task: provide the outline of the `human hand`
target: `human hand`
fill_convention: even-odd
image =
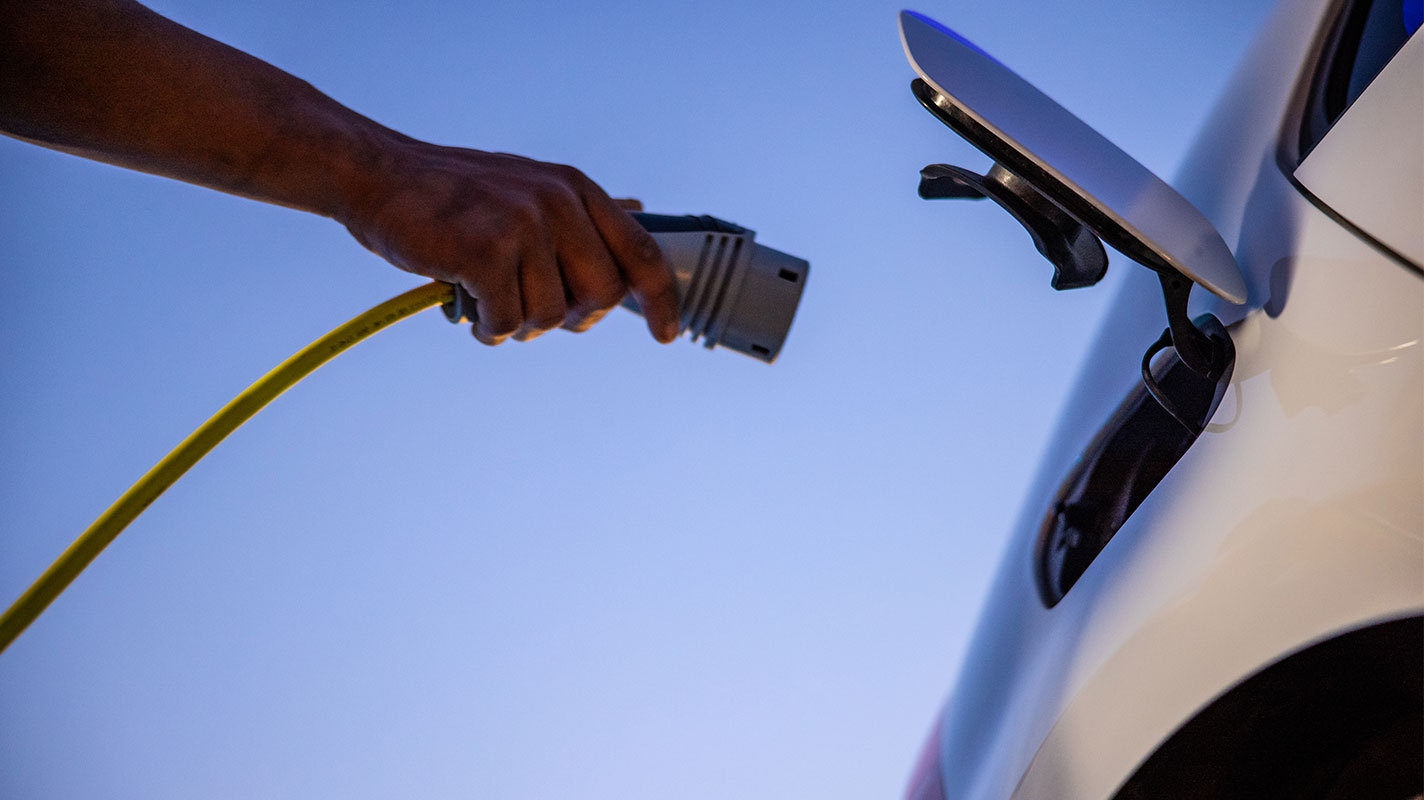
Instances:
[[[615,201],[577,169],[506,154],[440,146],[407,139],[391,147],[344,213],[337,217],[364,246],[405,270],[464,287],[477,301],[477,317],[471,332],[482,344],[497,345],[510,337],[526,342],[558,326],[579,333],[594,325],[631,290],[655,339],[666,344],[679,334],[679,299],[673,277],[653,238]]]

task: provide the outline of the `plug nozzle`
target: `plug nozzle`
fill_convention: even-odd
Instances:
[[[754,232],[710,216],[673,216],[638,213],[633,215],[655,238],[675,276],[681,300],[681,331],[691,334],[692,341],[702,340],[707,348],[725,347],[768,363],[775,360],[791,326],[810,269],[807,261],[754,242]],[[625,308],[638,312],[637,302],[630,297],[624,301]]]

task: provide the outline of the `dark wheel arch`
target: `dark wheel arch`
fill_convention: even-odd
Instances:
[[[1116,800],[1175,798],[1182,800],[1259,800],[1266,798],[1405,800],[1424,792],[1424,617],[1416,616],[1372,625],[1331,638],[1282,659],[1231,688],[1176,731],[1117,791]]]

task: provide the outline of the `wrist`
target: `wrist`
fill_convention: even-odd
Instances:
[[[265,145],[260,146],[245,173],[227,190],[331,218],[348,225],[373,198],[388,190],[402,149],[412,140],[341,105],[302,80],[286,87],[282,111],[271,118],[276,123],[267,130]]]
[[[310,211],[333,219],[349,227],[367,215],[370,208],[398,182],[399,165],[405,160],[402,154],[411,140],[407,137],[346,109],[341,107],[341,117],[332,134],[316,137],[314,158],[324,165],[325,179],[317,183],[321,190]]]

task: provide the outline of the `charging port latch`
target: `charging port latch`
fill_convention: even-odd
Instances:
[[[918,192],[923,199],[957,198],[968,199],[990,198],[1025,227],[1038,250],[1055,268],[1051,286],[1058,290],[1089,287],[1100,281],[1107,271],[1108,259],[1102,244],[1094,234],[1031,184],[996,162],[986,175],[980,175],[969,170],[945,164],[933,164],[922,168]]]

